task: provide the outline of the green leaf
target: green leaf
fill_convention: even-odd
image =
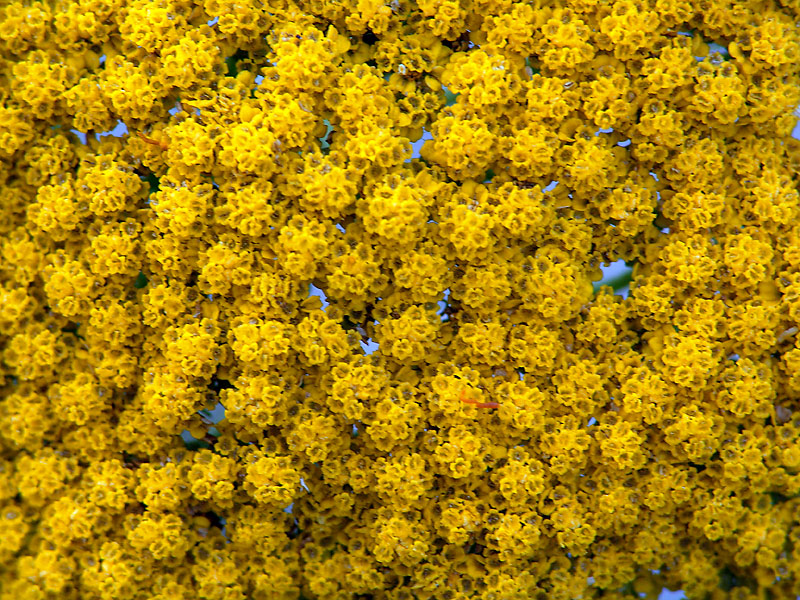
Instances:
[[[736,587],[740,587],[743,583],[740,579],[729,567],[725,566],[719,572],[720,581],[719,586],[723,591],[729,591]]]
[[[616,292],[624,288],[630,284],[632,279],[632,267],[626,266],[625,270],[614,277],[604,278],[598,281],[592,283],[593,289],[595,294],[604,286],[610,286]]]
[[[248,58],[248,52],[243,50],[239,49],[233,55],[226,58],[225,62],[228,68],[227,76],[232,77],[236,77],[239,71],[237,63],[244,58]]]
[[[148,194],[152,194],[158,192],[160,189],[160,180],[154,173],[150,173],[147,175],[140,178],[149,184],[149,189]]]
[[[186,449],[194,451],[201,449],[211,449],[211,445],[204,441],[200,440],[190,440],[192,441],[184,442]]]
[[[67,333],[71,333],[75,335],[79,339],[83,340],[84,338],[79,332],[78,330],[80,326],[80,322],[75,322],[69,326],[62,328],[61,331]]]
[[[358,323],[354,322],[348,315],[345,315],[341,323],[342,328],[346,331],[357,329]]]

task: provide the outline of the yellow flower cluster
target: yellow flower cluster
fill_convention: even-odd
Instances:
[[[273,599],[497,600],[656,597],[663,588],[683,589],[688,598],[797,598],[800,589],[800,142],[791,137],[800,98],[800,7],[790,0],[425,1],[91,0],[7,0],[0,13],[0,600]],[[604,286],[602,266],[619,261],[627,266],[625,279]]]

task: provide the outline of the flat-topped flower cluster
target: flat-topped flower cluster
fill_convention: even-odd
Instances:
[[[791,135],[800,95],[800,8],[787,0],[679,0],[526,2],[507,0],[337,0],[16,0],[0,12],[0,600],[143,599],[548,599],[656,597],[664,585],[694,598],[796,598],[800,587],[800,145]],[[631,267],[629,296],[600,285],[601,265],[619,260]],[[103,136],[121,123],[126,133]]]

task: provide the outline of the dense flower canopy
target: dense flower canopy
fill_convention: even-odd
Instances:
[[[800,6],[794,0],[391,0],[17,0],[0,11],[0,600],[187,600],[623,598],[682,588],[690,598],[795,598],[800,591],[800,142],[790,137],[800,96]],[[621,261],[630,269],[630,294],[600,284],[604,264]]]

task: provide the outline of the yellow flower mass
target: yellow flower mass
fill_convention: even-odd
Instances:
[[[0,3],[0,600],[389,600],[657,598],[662,589],[683,590],[688,599],[795,599],[800,591],[800,142],[791,137],[800,98],[800,4],[789,0],[10,0]],[[606,286],[601,266],[626,264],[626,275]]]

